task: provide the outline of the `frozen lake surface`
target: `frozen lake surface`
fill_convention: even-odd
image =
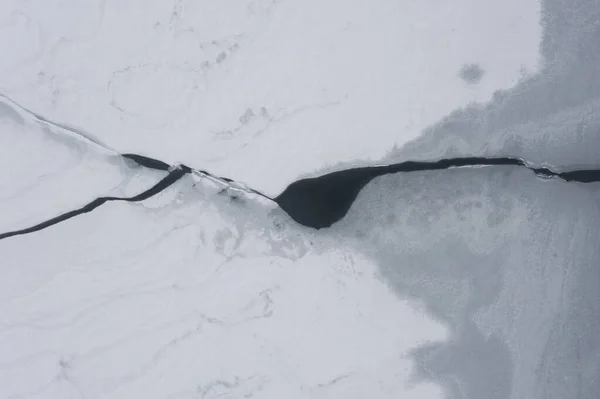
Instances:
[[[0,397],[17,398],[519,398],[595,399],[600,388],[600,250],[596,242],[600,215],[600,185],[539,178],[525,168],[500,166],[391,174],[373,179],[360,192],[344,218],[327,229],[315,230],[298,225],[271,202],[252,195],[232,196],[207,180],[188,175],[155,197],[139,203],[112,203],[41,231],[0,241]],[[275,197],[292,181],[350,167],[460,156],[514,156],[559,171],[600,168],[600,24],[600,1],[472,1],[444,5],[437,2],[383,1],[375,2],[242,0],[221,4],[205,1],[14,1],[0,4],[0,93],[0,203],[0,232],[29,227],[104,195],[131,197],[156,184],[167,173],[126,163],[117,153],[135,153],[228,176]],[[102,146],[35,118],[31,112],[80,130]]]

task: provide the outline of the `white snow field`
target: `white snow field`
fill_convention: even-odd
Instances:
[[[375,179],[362,191],[346,217],[329,229],[315,230],[300,226],[272,204],[257,197],[230,197],[212,184],[187,176],[157,196],[140,203],[112,203],[39,232],[0,240],[0,398],[162,398],[335,398],[596,399],[600,388],[600,248],[597,243],[600,214],[600,186],[539,179],[523,168],[492,167],[390,175]],[[567,1],[371,1],[159,1],[7,0],[0,2],[0,93],[0,140],[0,232],[27,227],[105,195],[132,196],[150,187],[166,174],[124,162],[116,153],[133,152],[226,175],[274,196],[299,177],[354,165],[457,155],[512,155],[562,170],[600,166],[600,60],[599,0],[587,0],[572,8]],[[84,130],[113,151],[35,118],[29,111]],[[480,81],[460,78],[461,69],[475,63],[484,71]]]
[[[520,79],[539,70],[539,5],[537,0],[462,0],[457,2],[389,0],[368,1],[318,0],[290,1],[264,0],[236,0],[223,3],[205,0],[38,0],[25,2],[5,0],[0,3],[0,48],[5,56],[0,64],[0,91],[21,104],[49,118],[84,128],[119,151],[140,153],[169,162],[181,162],[231,177],[276,194],[300,175],[343,162],[378,160],[395,144],[402,145],[454,109],[474,101],[489,101],[494,91],[514,86]],[[463,65],[478,63],[486,71],[479,85],[467,84],[457,76]]]

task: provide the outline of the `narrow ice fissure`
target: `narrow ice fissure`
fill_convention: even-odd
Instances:
[[[19,235],[29,234],[52,226],[77,216],[94,210],[107,202],[115,201],[138,202],[149,198],[163,191],[187,174],[195,173],[203,177],[218,181],[228,189],[239,190],[258,195],[273,201],[295,221],[305,226],[318,229],[328,227],[345,216],[362,188],[376,177],[392,173],[441,170],[464,167],[505,166],[523,167],[530,170],[537,176],[543,178],[558,178],[568,182],[578,182],[583,183],[600,182],[600,169],[575,170],[566,172],[558,172],[548,168],[532,166],[522,159],[514,157],[462,157],[442,159],[435,161],[407,161],[383,166],[361,167],[338,171],[316,177],[297,180],[289,185],[281,194],[273,198],[226,177],[216,176],[206,171],[194,169],[185,165],[170,165],[166,162],[141,155],[128,153],[119,155],[141,166],[162,171],[168,171],[168,175],[146,191],[131,197],[122,197],[102,196],[79,208],[62,214],[31,227],[0,234],[0,240]],[[64,125],[56,123],[36,114],[30,114],[37,120],[64,130]],[[106,148],[111,149],[70,127],[68,132],[77,134],[86,140]],[[27,114],[31,112],[21,107]]]

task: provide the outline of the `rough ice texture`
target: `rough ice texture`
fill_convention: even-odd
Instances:
[[[537,179],[527,171],[506,167],[403,174],[379,178],[366,187],[345,219],[334,227],[335,231],[349,236],[351,242],[379,264],[382,275],[401,298],[413,297],[424,301],[429,313],[451,328],[451,341],[422,348],[414,352],[424,375],[446,384],[456,398],[595,398],[600,387],[600,341],[597,332],[600,327],[600,268],[600,251],[597,244],[597,227],[600,222],[600,186],[575,184]]]
[[[400,296],[423,299],[430,313],[450,327],[452,340],[414,351],[423,375],[445,384],[452,398],[596,398],[600,388],[600,290],[600,251],[596,242],[600,215],[600,186],[538,180],[526,171],[507,167],[475,170],[459,170],[383,177],[372,182],[361,194],[347,218],[336,227],[379,263],[383,275]],[[546,28],[542,49],[547,62],[543,72],[498,95],[487,105],[458,110],[427,130],[423,136],[388,155],[389,162],[408,158],[429,159],[459,155],[520,156],[535,164],[546,164],[562,170],[600,166],[600,53],[598,47],[600,1],[589,1],[573,9],[570,2],[547,1],[544,5]]]

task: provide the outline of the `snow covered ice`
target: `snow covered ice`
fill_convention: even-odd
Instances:
[[[600,389],[600,250],[597,244],[600,185],[539,179],[523,168],[491,167],[394,174],[375,179],[362,190],[346,217],[330,228],[317,231],[300,226],[270,202],[251,196],[229,196],[211,182],[188,175],[152,199],[133,204],[113,203],[41,231],[0,241],[0,397],[15,398],[520,398],[595,399]],[[591,0],[574,7],[558,0],[497,2],[468,0],[446,5],[438,2],[241,1],[14,1],[0,3],[0,92],[26,108],[49,119],[81,128],[119,153],[133,152],[226,175],[275,196],[297,178],[353,166],[452,156],[515,156],[560,170],[600,167],[600,103],[598,1]],[[0,101],[0,232],[25,228],[104,195],[132,196],[155,184],[167,173],[139,167],[61,128],[44,124],[9,100]],[[483,70],[479,82],[466,83],[459,75],[463,67],[476,64]]]
[[[0,6],[2,53],[15,55],[0,63],[0,88],[15,101],[51,119],[83,127],[120,152],[141,153],[171,163],[178,161],[238,179],[276,194],[297,177],[340,162],[379,160],[394,144],[401,145],[418,136],[422,130],[456,108],[473,101],[487,101],[496,90],[510,88],[527,73],[534,73],[540,68],[539,43],[540,38],[539,3],[535,0],[490,1],[464,0],[456,4],[440,5],[438,1],[412,2],[407,1],[349,2],[338,0],[279,1],[269,0],[237,0],[221,5],[208,1],[185,1],[129,0],[124,1],[40,0],[25,3],[6,0]],[[457,76],[463,65],[478,62],[487,74],[477,86],[467,85]]]
[[[412,367],[410,359],[400,356],[413,345],[443,339],[446,330],[394,295],[377,277],[373,263],[337,239],[295,227],[263,203],[238,204],[208,188],[199,191],[190,177],[141,205],[108,204],[91,213],[31,235],[16,237],[2,242],[2,364],[0,384],[4,396],[59,397],[215,397],[219,394],[239,397],[253,393],[265,397],[328,397],[352,393],[363,397],[377,390],[384,396],[399,392],[417,398],[440,391],[431,383],[406,388],[400,376],[408,377]],[[111,162],[111,155],[90,154],[82,156],[66,142],[57,146],[63,153],[41,147],[40,155],[61,164],[74,164],[91,175],[74,180],[47,179],[66,190],[74,186],[89,195],[94,191],[95,179],[112,183],[103,189],[114,195],[123,195],[158,177]],[[48,134],[16,120],[6,130],[28,141]],[[22,175],[26,177],[44,169],[34,162]],[[50,194],[41,189],[28,195],[42,200]],[[103,169],[85,164],[95,157]],[[56,203],[49,211],[63,211]],[[28,224],[30,216],[20,222]]]

